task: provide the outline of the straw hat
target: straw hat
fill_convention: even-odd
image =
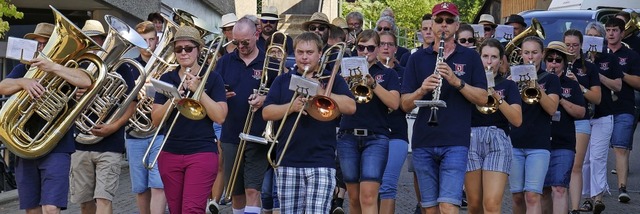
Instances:
[[[489,14],[482,14],[480,17],[478,24],[490,24],[494,29],[497,25],[493,16]]]
[[[51,34],[52,34],[54,29],[54,25],[49,23],[38,23],[33,33],[28,33],[23,37],[26,39],[34,39],[37,37],[50,38]]]
[[[103,26],[99,21],[95,20],[86,20],[86,21],[82,29],[83,33],[90,37],[93,36],[106,36],[106,34]]]
[[[314,13],[313,13],[309,21],[303,23],[303,29],[307,30],[310,24],[314,23],[327,25],[329,27],[336,27],[330,23],[328,18],[326,14],[320,12],[316,12]]]
[[[337,17],[333,19],[331,23],[336,26],[343,29],[347,29],[349,28],[347,23],[345,19],[341,17]]]
[[[198,44],[200,46],[198,47],[203,47],[204,43],[203,39],[200,38],[200,34],[196,28],[189,26],[179,26],[174,36],[174,38],[172,42],[173,43],[177,41],[192,41]]]
[[[259,19],[266,20],[280,20],[280,18],[278,16],[278,12],[276,7],[274,6],[270,6],[263,8],[262,12],[259,18]]]
[[[223,28],[226,27],[230,27],[234,26],[238,19],[235,13],[227,13],[229,14],[224,14],[221,18],[221,23],[222,23],[221,27]]]
[[[568,48],[564,42],[557,41],[553,41],[549,43],[545,49],[545,52],[547,52],[550,50],[554,50],[562,53],[568,56],[572,56],[574,55],[569,52]]]

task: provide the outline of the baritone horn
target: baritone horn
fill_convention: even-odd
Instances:
[[[536,36],[542,39],[545,39],[545,33],[543,28],[539,21],[535,18],[532,19],[532,24],[521,33],[513,38],[505,47],[505,54],[507,55],[508,59],[510,65],[517,65],[522,64],[523,59],[520,53],[521,49],[520,47],[525,38],[531,36]]]
[[[57,144],[68,130],[73,126],[75,119],[92,100],[104,83],[106,78],[106,67],[100,58],[91,52],[102,50],[102,48],[57,10],[53,6],[48,6],[53,10],[55,23],[54,31],[38,58],[43,58],[68,67],[77,68],[80,61],[90,61],[97,67],[96,72],[88,75],[92,77],[93,85],[77,100],[74,95],[77,88],[58,76],[50,72],[46,72],[34,67],[29,68],[23,78],[36,79],[46,89],[43,95],[37,99],[31,98],[27,91],[21,90],[10,97],[0,109],[0,139],[10,151],[22,158],[31,159],[42,157],[50,152]]]
[[[630,18],[625,25],[625,27],[623,33],[622,38],[626,38],[630,36],[633,36],[639,29],[640,31],[640,18],[637,12],[633,11],[634,12],[630,12]]]

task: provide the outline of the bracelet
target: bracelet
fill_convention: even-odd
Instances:
[[[466,84],[464,80],[461,80],[460,86],[456,87],[454,87],[458,90],[460,90],[464,88]]]

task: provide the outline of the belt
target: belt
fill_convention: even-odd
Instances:
[[[365,129],[348,129],[346,130],[342,130],[339,132],[346,134],[351,134],[355,136],[366,136],[375,134],[375,132],[371,130]]]

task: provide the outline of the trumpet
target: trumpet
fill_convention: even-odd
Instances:
[[[437,111],[439,107],[446,107],[446,103],[442,100],[440,100],[441,89],[442,85],[442,78],[440,78],[438,83],[433,92],[432,96],[432,100],[417,100],[413,102],[419,107],[430,107],[431,111],[430,116],[428,122],[428,126],[438,126]],[[438,54],[435,68],[434,69],[434,74],[438,76],[440,75],[437,69],[437,64],[444,62],[444,56],[445,34],[443,31],[441,34],[438,51]]]
[[[541,93],[538,84],[537,80],[533,80],[532,78],[527,76],[528,77],[520,77],[520,81],[518,82],[523,82],[525,83],[525,87],[521,90],[521,96],[523,100],[526,104],[534,104],[538,103],[541,97]],[[551,71],[551,72],[555,73],[555,69]],[[530,65],[534,63],[530,61]]]
[[[365,83],[367,82],[366,78],[362,73],[359,67],[355,69],[350,69],[350,75],[349,80],[350,89],[354,96],[357,103],[367,103],[372,100],[374,94],[372,89]]]
[[[476,105],[476,107],[480,113],[485,114],[490,114],[495,113],[498,109],[499,102],[498,104],[498,102],[493,95],[494,91],[493,87],[495,86],[493,74],[493,71],[491,70],[491,66],[488,66],[485,72],[487,78],[488,86],[488,99],[486,104],[482,105]]]

